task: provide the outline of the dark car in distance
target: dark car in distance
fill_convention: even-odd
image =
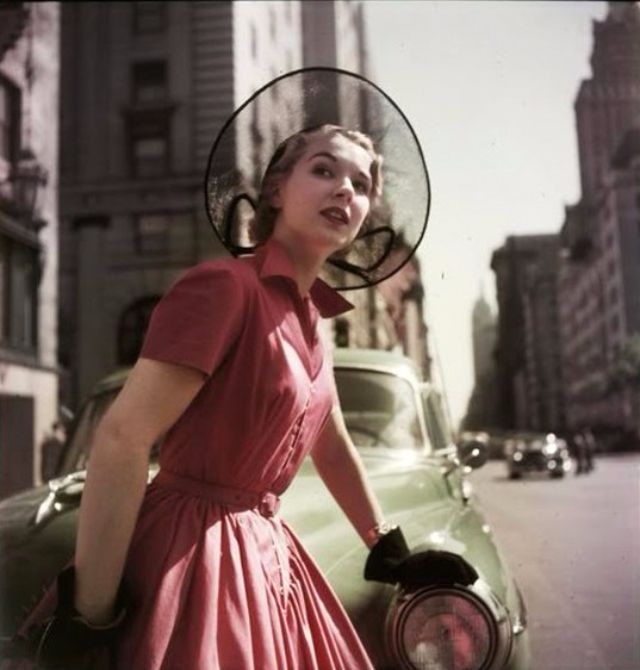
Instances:
[[[552,478],[562,478],[571,468],[571,459],[566,441],[560,438],[553,433],[518,433],[506,440],[504,448],[508,475],[512,479],[517,479],[526,473],[534,472],[547,474]]]

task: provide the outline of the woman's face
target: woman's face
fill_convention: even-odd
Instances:
[[[279,211],[276,220],[274,234],[281,239],[285,237],[296,243],[304,245],[320,254],[328,255],[349,245],[356,236],[370,209],[371,175],[370,170],[372,159],[366,150],[340,134],[311,138],[304,152],[287,177],[277,186],[272,203]]]

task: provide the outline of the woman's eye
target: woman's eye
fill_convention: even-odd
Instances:
[[[314,168],[313,173],[322,176],[332,177],[333,176],[333,172],[327,167],[323,165],[319,165]]]
[[[368,184],[362,181],[356,181],[352,184],[354,184],[354,188],[356,192],[364,194],[368,194],[369,190],[369,188]]]

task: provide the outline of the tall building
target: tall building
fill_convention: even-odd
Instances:
[[[151,312],[160,297],[182,272],[205,258],[225,253],[211,231],[203,206],[202,182],[211,145],[228,116],[257,89],[279,74],[307,65],[332,65],[361,72],[367,69],[362,1],[310,2],[275,0],[268,2],[190,2],[62,3],[62,71],[61,250],[60,361],[71,372],[64,392],[74,406],[99,378],[114,368],[135,362]],[[246,173],[254,184],[259,180],[279,134],[293,132],[286,114],[275,113],[287,103],[267,95],[238,129],[227,159]],[[354,292],[357,309],[346,319],[327,326],[327,338],[345,344],[360,342],[380,328],[392,332],[375,291]]]
[[[607,174],[613,154],[627,130],[640,122],[640,78],[638,65],[640,61],[640,7],[637,2],[610,2],[606,19],[593,22],[593,48],[590,61],[593,76],[581,82],[575,102],[575,107],[582,195],[588,202],[595,197]]]
[[[497,295],[499,308],[496,353],[499,405],[499,426],[506,429],[548,430],[562,428],[564,420],[564,409],[560,368],[560,342],[557,298],[558,262],[560,251],[558,235],[509,236],[503,246],[492,255],[491,266],[496,275]]]
[[[482,294],[481,294],[475,304],[472,313],[472,341],[473,351],[474,373],[475,381],[479,380],[482,376],[492,369],[494,365],[494,353],[496,342],[496,319],[493,314],[490,306]]]
[[[202,181],[211,145],[229,114],[262,84],[282,72],[302,65],[300,3],[284,2],[200,2],[64,3],[62,7],[62,169],[61,210],[61,363],[73,372],[67,393],[75,404],[100,377],[117,366],[131,364],[137,357],[150,314],[157,300],[184,270],[207,257],[225,253],[212,232],[203,209]],[[263,166],[274,147],[274,126],[285,118],[262,108],[252,130],[255,141],[251,149],[237,144],[229,161],[253,160]]]
[[[497,322],[489,304],[481,293],[473,308],[472,317],[472,339],[474,370],[474,386],[469,400],[466,414],[463,420],[463,427],[468,430],[489,430],[498,427],[500,422],[498,407],[498,382],[495,355],[497,340]]]
[[[58,215],[58,146],[59,4],[50,3],[3,3],[0,7],[0,498],[39,481],[41,455],[38,447],[58,415],[57,325]]]
[[[633,389],[615,387],[613,375],[620,352],[630,337],[640,331],[640,205],[638,201],[638,184],[640,180],[640,8],[637,3],[611,3],[605,20],[593,22],[592,77],[582,82],[575,103],[582,192],[579,202],[566,208],[561,234],[565,257],[560,269],[560,301],[562,332],[563,365],[568,425],[573,428],[586,424],[640,430],[640,399]]]

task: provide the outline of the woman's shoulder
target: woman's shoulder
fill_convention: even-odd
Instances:
[[[183,278],[199,282],[232,286],[238,291],[245,292],[249,291],[256,285],[257,275],[254,267],[249,258],[245,257],[238,258],[232,257],[219,257],[205,260],[190,268],[185,274]]]

